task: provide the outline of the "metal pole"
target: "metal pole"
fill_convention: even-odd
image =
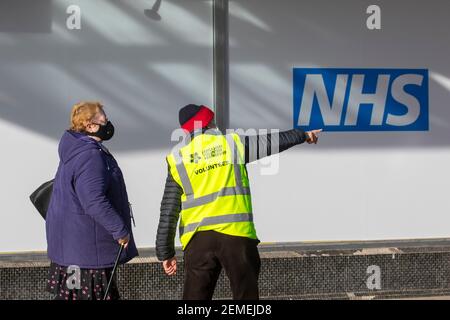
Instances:
[[[228,0],[213,0],[213,34],[214,38],[213,43],[213,56],[214,90],[214,106],[216,118],[215,121],[220,130],[225,131],[229,126],[229,51],[228,38],[229,34],[228,17]]]

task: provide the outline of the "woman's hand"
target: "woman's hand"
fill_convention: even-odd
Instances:
[[[130,239],[129,240],[129,235],[125,236],[127,237],[118,240],[118,242],[120,245],[124,245],[124,248],[127,248],[128,244]]]
[[[177,264],[176,257],[172,257],[172,258],[166,260],[162,262],[165,273],[170,276],[175,275],[177,270]]]

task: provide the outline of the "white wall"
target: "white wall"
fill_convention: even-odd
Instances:
[[[249,165],[253,194],[256,225],[261,241],[346,240],[438,237],[449,237],[450,177],[448,166],[450,158],[450,64],[449,21],[446,16],[450,8],[446,1],[399,0],[395,1],[326,0],[232,0],[230,4],[230,33],[231,123],[234,128],[292,128],[292,67],[357,67],[428,68],[430,72],[430,131],[418,133],[325,133],[317,146],[302,145],[281,155],[278,175],[261,175],[261,165]],[[51,178],[56,171],[58,139],[67,125],[71,105],[79,100],[96,99],[105,103],[108,115],[117,126],[117,136],[108,144],[123,170],[138,224],[134,234],[140,247],[154,246],[160,204],[166,172],[164,157],[171,145],[170,133],[178,124],[178,108],[190,102],[212,104],[212,38],[211,1],[195,0],[162,0],[159,20],[150,19],[143,13],[156,1],[44,0],[29,2],[18,0],[1,0],[0,5],[0,73],[1,197],[0,252],[46,249],[44,223],[28,200],[29,194],[42,182]],[[382,31],[368,31],[365,27],[366,7],[377,2],[382,6]],[[66,27],[66,7],[75,3],[82,8],[82,30],[69,31]]]
[[[147,18],[143,10],[150,9],[155,1],[40,0],[35,2],[2,0],[0,4],[0,91],[1,178],[0,189],[2,208],[0,212],[3,221],[0,225],[0,252],[46,250],[45,225],[27,197],[41,183],[53,177],[58,163],[57,147],[59,138],[68,126],[71,105],[80,100],[95,99],[104,103],[108,115],[116,127],[116,136],[107,145],[116,157],[124,173],[130,199],[133,204],[137,227],[134,231],[137,243],[141,247],[154,246],[160,206],[167,170],[164,157],[171,147],[170,135],[173,129],[178,127],[178,108],[189,103],[202,103],[212,105],[212,12],[211,1],[184,0],[180,1],[162,1],[159,13],[161,20]],[[69,31],[66,27],[66,8],[73,3],[81,8],[81,30]]]
[[[450,65],[447,60],[450,55],[450,21],[446,16],[450,10],[449,1],[421,1],[417,0],[377,1],[345,0],[341,1],[313,0],[295,1],[235,0],[230,3],[230,30],[231,126],[241,128],[271,128],[290,129],[293,122],[293,98],[292,69],[306,67],[367,68],[417,68],[430,69],[429,105],[430,111],[430,130],[426,132],[328,132],[323,134],[318,145],[302,145],[281,155],[278,175],[264,176],[257,165],[250,168],[256,226],[262,241],[302,241],[384,239],[450,237],[450,201],[447,195],[450,185]],[[371,31],[366,28],[366,7],[377,3],[381,8],[382,30]]]

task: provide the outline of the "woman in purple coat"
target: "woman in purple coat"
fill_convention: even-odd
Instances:
[[[60,163],[54,181],[53,191],[46,218],[48,256],[51,261],[49,276],[47,280],[47,290],[55,295],[55,299],[86,299],[91,300],[102,299],[106,289],[120,244],[124,244],[125,248],[118,263],[125,264],[138,254],[134,241],[131,226],[132,214],[122,173],[115,159],[101,142],[112,138],[115,128],[108,120],[101,104],[96,102],[85,102],[74,105],[71,115],[71,127],[63,134],[59,146]],[[119,299],[119,293],[114,278],[107,299]]]

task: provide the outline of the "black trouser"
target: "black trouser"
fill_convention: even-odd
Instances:
[[[244,237],[231,236],[212,231],[202,231],[194,235],[185,250],[184,255],[185,280],[184,285],[183,299],[188,300],[211,300],[213,295],[217,280],[223,267],[229,279],[234,300],[255,300],[259,299],[258,285],[258,280],[260,269],[260,258],[257,246],[260,241]]]

